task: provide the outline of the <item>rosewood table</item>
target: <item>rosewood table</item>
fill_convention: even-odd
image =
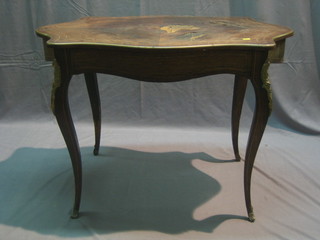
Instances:
[[[95,138],[94,155],[98,154],[100,142],[101,118],[100,101],[96,73],[103,73],[121,76],[141,81],[154,82],[169,82],[180,81],[214,74],[229,73],[235,75],[232,112],[232,133],[233,147],[236,160],[240,160],[238,145],[239,122],[248,78],[254,87],[256,104],[245,156],[244,173],[244,189],[247,212],[250,222],[255,220],[252,206],[250,189],[252,169],[256,155],[267,121],[272,109],[272,93],[267,71],[270,63],[281,62],[284,54],[285,44],[285,39],[293,35],[293,31],[285,27],[258,22],[249,18],[228,18],[173,16],[147,16],[145,17],[87,17],[75,21],[39,27],[36,32],[43,40],[46,60],[53,61],[55,78],[52,89],[52,108],[65,141],[71,158],[75,181],[75,197],[72,218],[78,218],[81,198],[82,176],[81,157],[77,138],[68,103],[68,87],[73,74],[84,74],[92,109],[95,129]]]

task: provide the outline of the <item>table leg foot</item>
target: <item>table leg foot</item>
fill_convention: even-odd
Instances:
[[[96,157],[99,153],[99,147],[95,147],[93,151],[93,153]]]
[[[255,220],[255,218],[253,210],[251,208],[251,212],[248,213],[248,218],[250,222],[254,222]]]
[[[70,217],[71,219],[75,219],[79,218],[79,210],[75,209],[74,208],[72,215]]]

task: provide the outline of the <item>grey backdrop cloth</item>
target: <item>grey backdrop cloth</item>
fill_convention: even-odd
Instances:
[[[0,239],[277,239],[319,239],[320,207],[320,137],[320,94],[319,78],[320,60],[320,1],[313,0],[138,0],[0,0],[0,235]],[[107,75],[98,74],[102,106],[102,147],[100,156],[92,157],[93,131],[90,107],[82,75],[74,76],[70,88],[70,105],[77,130],[83,156],[84,186],[81,219],[75,220],[68,219],[73,197],[73,183],[71,165],[67,151],[55,120],[50,110],[50,95],[53,73],[51,63],[45,62],[41,39],[36,36],[34,31],[38,26],[74,20],[86,16],[130,16],[135,15],[248,16],[260,21],[287,26],[295,30],[295,35],[287,40],[284,63],[272,65],[269,70],[273,93],[273,111],[257,156],[252,181],[252,198],[257,220],[253,225],[246,220],[242,181],[243,162],[234,162],[230,134],[230,123],[233,82],[233,76],[227,74],[200,78],[177,83],[148,83]],[[254,94],[252,87],[248,85],[241,123],[240,148],[243,157],[254,106]]]

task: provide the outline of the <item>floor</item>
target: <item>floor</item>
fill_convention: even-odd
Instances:
[[[300,134],[268,126],[257,156],[252,181],[252,199],[256,217],[256,223],[247,222],[242,182],[244,161],[235,163],[233,153],[229,129],[217,128],[207,129],[203,128],[123,127],[103,126],[100,155],[92,156],[93,130],[90,124],[82,123],[76,124],[83,160],[83,194],[80,219],[75,220],[69,219],[73,198],[73,176],[68,153],[56,123],[53,121],[44,123],[20,122],[0,124],[0,146],[1,150],[0,163],[0,239],[99,239],[199,239],[298,239],[319,239],[320,207],[320,137]],[[248,132],[242,131],[240,137],[240,146],[243,157]]]

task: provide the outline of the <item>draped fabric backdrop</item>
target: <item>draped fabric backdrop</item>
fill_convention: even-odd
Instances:
[[[216,239],[319,239],[320,207],[319,170],[320,140],[318,136],[320,132],[320,1],[315,0],[41,0],[0,0],[0,239],[57,239],[64,238],[95,239]],[[230,122],[233,85],[233,76],[228,74],[205,77],[177,83],[147,83],[109,75],[98,74],[102,106],[102,157],[91,158],[90,147],[93,143],[91,111],[82,75],[74,76],[70,86],[70,104],[84,158],[85,185],[83,207],[88,213],[79,220],[71,221],[67,215],[72,203],[73,186],[71,167],[64,143],[50,108],[50,95],[53,73],[51,63],[45,61],[41,41],[33,31],[40,26],[74,20],[86,16],[138,16],[142,15],[241,16],[251,17],[259,21],[286,26],[294,30],[295,35],[287,40],[284,63],[270,65],[269,73],[273,94],[273,111],[257,158],[253,181],[253,203],[257,212],[257,223],[251,224],[231,215],[245,216],[242,187],[242,163],[216,164],[221,160],[233,158],[230,137]],[[254,107],[254,93],[252,87],[248,85],[241,123],[241,151],[244,156],[247,137]],[[192,203],[191,199],[199,194],[199,202]],[[179,210],[189,212],[184,216]],[[110,195],[118,200],[110,201]]]

